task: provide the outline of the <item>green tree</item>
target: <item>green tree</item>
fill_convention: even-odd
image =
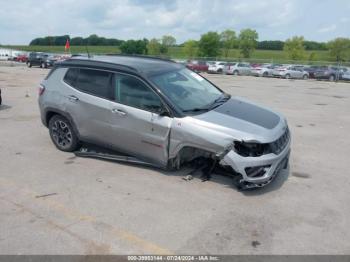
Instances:
[[[291,38],[286,40],[284,46],[284,53],[285,51],[289,59],[294,60],[301,60],[305,58],[305,52],[304,41],[304,37],[300,36],[301,37],[295,36]]]
[[[227,59],[230,49],[232,49],[235,45],[237,40],[235,31],[227,29],[220,34],[220,39],[222,46],[224,55]]]
[[[317,56],[316,52],[311,52],[308,59],[309,62],[316,61],[317,60]]]
[[[150,40],[147,45],[147,50],[149,55],[160,55],[162,50],[162,46],[159,40],[154,38]]]
[[[148,43],[148,40],[146,39],[142,39],[144,40],[128,40],[124,42],[120,45],[120,49],[123,54],[145,54],[147,53],[147,49],[146,47]]]
[[[283,50],[284,43],[283,41],[275,40],[264,40],[266,41],[261,41],[257,43],[257,49],[264,50]]]
[[[80,37],[75,37],[71,39],[70,44],[72,45],[79,46],[84,44],[84,38]]]
[[[241,53],[245,58],[249,58],[256,47],[257,46],[258,34],[255,30],[249,29],[244,29],[240,31],[239,38],[239,48]]]
[[[95,34],[90,35],[87,39],[88,46],[89,45],[99,45],[99,37]]]
[[[198,43],[199,50],[198,51],[200,56],[205,57],[215,57],[219,55],[220,53],[220,37],[218,33],[216,32],[208,32],[208,33],[201,35],[201,37]]]
[[[347,59],[348,57],[349,59],[350,47],[350,39],[346,38],[336,38],[328,43],[328,46],[330,51],[330,55],[338,61],[342,61]]]
[[[183,49],[185,54],[187,58],[191,59],[195,57],[197,50],[197,45],[198,45],[197,41],[193,40],[189,40],[185,42],[184,45]]]
[[[169,35],[164,35],[162,38],[161,42],[162,46],[161,51],[163,53],[168,53],[169,47],[176,45],[176,40],[173,36]]]

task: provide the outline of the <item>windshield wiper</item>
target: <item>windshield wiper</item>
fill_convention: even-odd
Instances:
[[[205,112],[213,109],[221,105],[231,98],[231,95],[224,93],[221,96],[216,99],[207,107],[200,108],[196,108],[184,110],[181,111],[185,112],[196,112],[205,111]]]
[[[184,112],[198,112],[203,111],[207,111],[211,108],[192,108],[194,109],[181,110]]]
[[[210,110],[215,108],[221,105],[227,101],[231,98],[231,95],[224,93],[220,96],[220,97],[214,100],[214,101],[211,105],[209,109],[210,109]]]

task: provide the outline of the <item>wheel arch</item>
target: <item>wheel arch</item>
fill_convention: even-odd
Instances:
[[[70,114],[61,110],[54,108],[47,108],[45,111],[44,117],[43,121],[45,126],[48,127],[50,119],[54,116],[56,115],[60,115],[66,118],[70,123],[71,124],[74,131],[78,138],[80,138],[80,134],[73,119]]]

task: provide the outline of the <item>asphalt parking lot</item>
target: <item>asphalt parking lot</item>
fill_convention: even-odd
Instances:
[[[350,254],[350,248],[350,172],[348,167],[350,152],[350,84],[328,82],[214,75],[205,75],[228,93],[244,97],[282,112],[288,119],[293,138],[291,159],[289,169],[281,172],[275,181],[263,189],[245,192],[241,192],[233,187],[230,178],[215,175],[211,181],[203,182],[197,177],[190,181],[185,181],[181,178],[190,170],[171,172],[99,160],[76,157],[72,154],[58,151],[51,142],[46,128],[41,125],[37,103],[37,89],[40,82],[49,71],[38,68],[15,67],[1,66],[0,71],[0,85],[3,95],[3,105],[0,110],[0,254],[237,254]]]

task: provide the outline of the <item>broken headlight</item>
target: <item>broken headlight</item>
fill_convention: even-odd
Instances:
[[[234,151],[240,155],[244,157],[258,157],[264,154],[270,153],[269,152],[269,146],[268,144],[254,143],[249,143],[245,142],[235,141],[234,146]]]

